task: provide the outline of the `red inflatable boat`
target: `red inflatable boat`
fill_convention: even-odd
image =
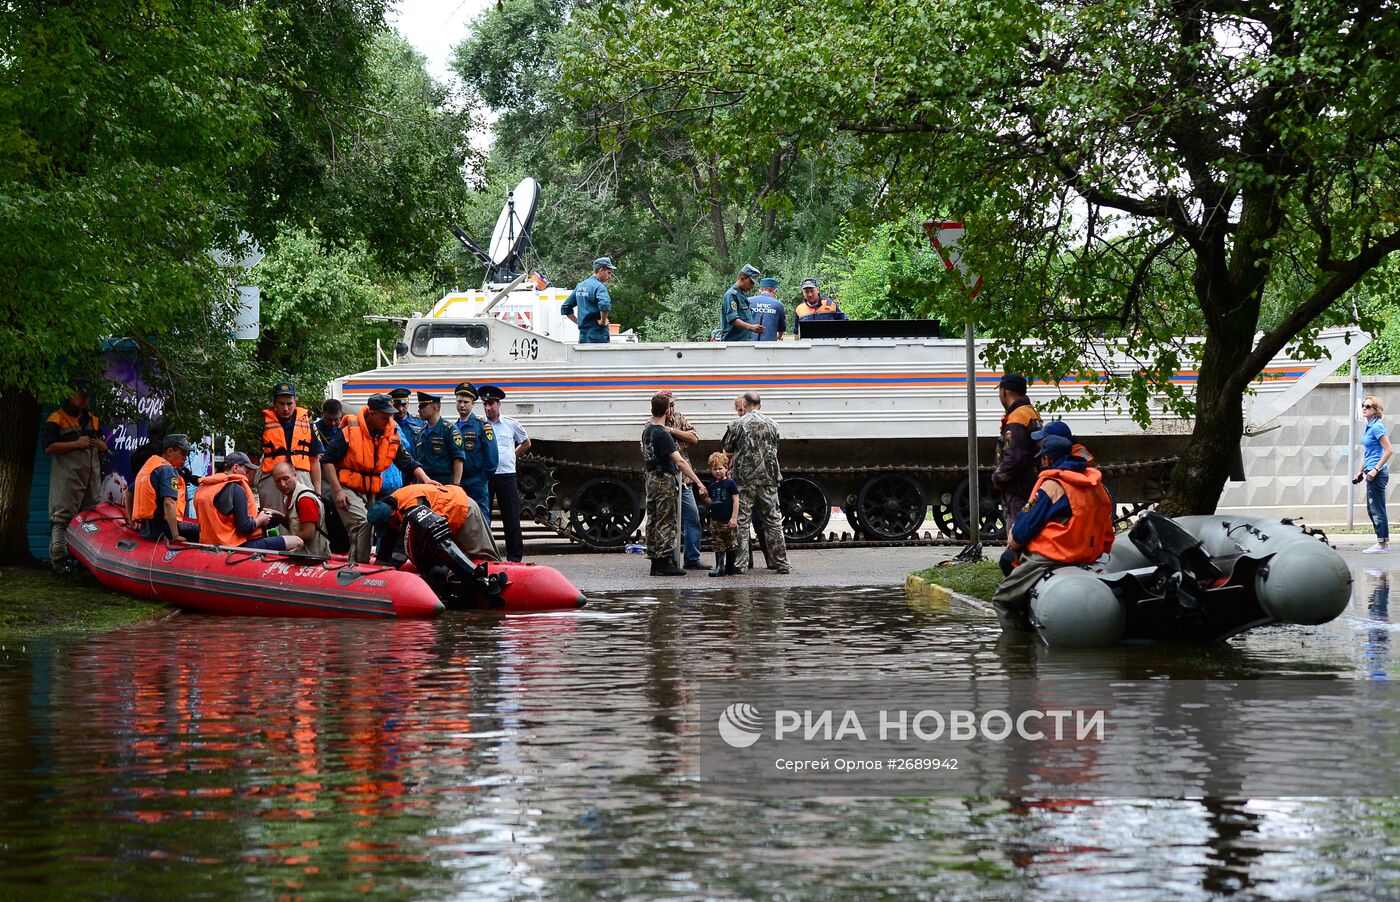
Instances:
[[[385,619],[390,618],[419,619],[436,617],[447,607],[411,565],[402,570],[376,565],[349,564],[342,555],[321,562],[301,556],[195,544],[174,544],[145,540],[128,523],[122,510],[113,504],[101,504],[76,516],[68,529],[69,552],[86,566],[105,587],[138,597],[169,603],[187,610],[237,615]],[[529,564],[486,562],[490,573],[505,572],[506,585],[499,598],[479,604],[480,609],[498,613],[573,610],[587,602],[584,595],[555,569]]]

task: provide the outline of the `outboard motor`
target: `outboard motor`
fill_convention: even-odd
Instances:
[[[448,608],[502,608],[505,602],[501,595],[507,584],[507,575],[503,572],[489,573],[487,566],[474,564],[455,543],[447,519],[425,506],[412,507],[405,515],[405,542],[409,555],[423,578]]]
[[[1161,594],[1164,599],[1175,599],[1178,619],[1200,622],[1204,619],[1206,591],[1224,577],[1224,573],[1215,565],[1198,540],[1170,518],[1149,510],[1133,527],[1128,535],[1131,542],[1157,569],[1146,582],[1149,588]]]

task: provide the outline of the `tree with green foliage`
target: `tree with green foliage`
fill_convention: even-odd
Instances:
[[[707,308],[705,335],[714,324],[719,297],[676,296],[683,286],[727,281],[746,260],[772,270],[771,261],[817,255],[835,236],[848,209],[865,206],[871,183],[845,165],[856,146],[838,136],[823,144],[771,146],[741,166],[713,151],[701,133],[676,116],[648,116],[643,134],[600,128],[607,106],[584,85],[564,79],[563,63],[572,53],[590,54],[616,40],[617,25],[594,10],[562,0],[515,0],[486,9],[472,24],[468,38],[455,49],[454,66],[473,102],[494,115],[489,187],[467,218],[469,231],[489,230],[506,190],[526,174],[539,180],[544,190],[532,233],[540,264],[557,283],[570,285],[588,274],[587,262],[602,253],[612,255],[621,265],[610,287],[617,322],[660,334],[701,331],[700,320],[678,311],[677,304]]]
[[[270,247],[286,225],[314,225],[330,244],[367,251],[384,273],[435,265],[440,231],[466,196],[461,169],[469,155],[467,119],[425,75],[421,60],[383,30],[385,3],[368,0],[276,0],[231,4],[208,0],[172,5],[11,0],[0,25],[0,231],[0,295],[10,339],[0,351],[0,416],[15,425],[0,438],[0,559],[23,558],[26,505],[41,402],[66,397],[65,379],[78,374],[98,377],[104,341],[127,337],[148,360],[149,381],[164,395],[172,423],[184,431],[231,431],[267,383],[253,348],[231,341],[236,303],[230,287],[236,273],[221,271],[209,252],[236,247],[246,232]]]
[[[596,8],[614,30],[607,42],[577,49],[565,58],[564,81],[599,99],[606,113],[596,128],[645,140],[653,122],[680,119],[718,164],[739,172],[782,145],[810,146],[839,134],[860,142],[854,164],[882,178],[891,207],[933,211],[969,223],[966,262],[987,281],[970,314],[996,340],[987,360],[1051,380],[1097,367],[1083,356],[1088,343],[1111,338],[1139,364],[1100,385],[1145,421],[1151,389],[1196,418],[1191,440],[1173,474],[1163,510],[1173,514],[1210,512],[1216,505],[1242,432],[1242,397],[1268,361],[1289,348],[1306,355],[1319,328],[1345,322],[1376,326],[1347,294],[1400,245],[1396,188],[1400,177],[1400,68],[1393,63],[1400,22],[1392,3],[1310,0],[1281,4],[1240,0],[1053,2],[1034,0],[876,0],[863,4],[773,4],[738,0],[721,5],[638,2]],[[1199,370],[1194,397],[1185,397],[1169,379],[1183,368]],[[964,298],[946,319],[966,314]]]

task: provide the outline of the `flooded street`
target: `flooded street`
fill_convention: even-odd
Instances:
[[[415,897],[871,897],[1202,898],[1230,891],[1283,900],[1316,895],[1373,900],[1397,892],[1400,800],[1209,801],[950,799],[760,802],[723,799],[704,792],[687,751],[694,745],[693,694],[708,681],[739,676],[823,679],[1034,678],[1056,675],[1133,679],[1304,676],[1324,679],[1389,680],[1394,669],[1388,573],[1359,571],[1350,610],[1325,628],[1265,628],[1223,647],[1066,652],[1000,642],[994,619],[975,608],[913,606],[899,589],[689,589],[597,596],[585,612],[495,619],[452,613],[435,622],[369,623],[220,618],[184,615],[91,638],[46,640],[0,653],[0,875],[15,894],[344,896],[365,891]]]

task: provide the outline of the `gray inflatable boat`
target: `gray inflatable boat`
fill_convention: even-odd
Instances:
[[[1095,647],[1134,642],[1216,642],[1270,623],[1322,624],[1338,617],[1350,602],[1352,577],[1348,565],[1322,535],[1289,521],[1241,516],[1192,516],[1173,519],[1149,512],[1115,542],[1112,554],[1093,565],[1058,568],[1030,590],[1031,623],[1050,647]]]

